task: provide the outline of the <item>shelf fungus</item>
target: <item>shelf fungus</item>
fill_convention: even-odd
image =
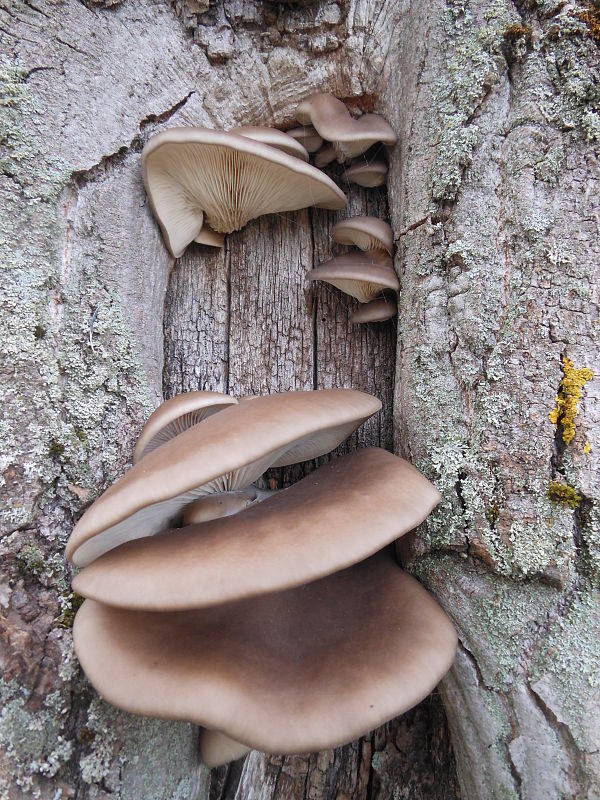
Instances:
[[[287,135],[293,138],[303,145],[306,150],[310,153],[314,153],[320,149],[323,143],[323,139],[319,135],[313,126],[309,125],[307,126],[297,127],[287,131]]]
[[[368,113],[358,118],[353,118],[344,103],[330,94],[317,93],[306,98],[299,103],[296,110],[296,119],[303,125],[312,125],[321,137],[332,146],[338,161],[342,163],[362,154],[373,145],[379,143],[392,147],[396,144],[397,136],[387,121],[380,115]]]
[[[386,296],[362,305],[358,309],[350,315],[349,320],[351,324],[357,324],[381,322],[386,321],[397,315],[397,301],[395,296]]]
[[[335,225],[331,231],[331,237],[335,242],[345,245],[354,245],[364,251],[373,250],[381,250],[387,252],[391,256],[393,252],[393,231],[389,224],[382,220],[371,216],[360,216],[343,220]]]
[[[307,273],[307,279],[311,281],[323,281],[332,285],[363,303],[367,303],[382,296],[384,292],[397,292],[399,288],[399,282],[393,267],[391,258],[385,253],[373,250],[364,252],[351,252],[336,257],[320,265]]]
[[[280,130],[268,127],[254,126],[241,126],[230,130],[229,132],[238,135],[269,145],[286,153],[300,158],[304,161],[308,162],[309,158],[308,152],[305,146],[297,139]]]
[[[98,498],[77,523],[67,543],[67,557],[78,566],[84,566],[109,550],[129,540],[152,535],[171,526],[187,506],[203,496],[246,489],[270,467],[284,466],[316,458],[331,451],[367,419],[381,409],[381,401],[367,394],[349,389],[332,389],[310,392],[289,392],[251,398],[223,409],[181,433],[147,454]]]
[[[181,256],[188,244],[202,236],[205,226],[217,235],[239,230],[249,221],[264,214],[296,210],[313,205],[324,209],[340,209],[346,206],[346,196],[330,178],[298,157],[268,144],[238,133],[188,127],[169,129],[152,137],[142,151],[143,179],[153,212],[161,228],[167,248],[174,257]]]
[[[399,569],[391,552],[384,550],[357,564],[301,586],[207,607],[193,607],[178,611],[132,611],[86,599],[77,614],[74,626],[74,647],[87,677],[106,700],[128,711],[149,716],[190,721],[210,729],[201,748],[212,765],[243,752],[243,746],[271,753],[286,754],[318,751],[351,741],[415,705],[431,692],[452,664],[457,640],[454,628],[439,605],[416,580]],[[215,748],[215,731],[222,735]],[[279,553],[283,564],[287,553]]]
[[[365,188],[376,188],[385,184],[387,179],[388,169],[388,165],[385,159],[381,157],[375,157],[371,159],[358,159],[352,162],[351,166],[345,170],[344,176],[347,181],[358,185]]]

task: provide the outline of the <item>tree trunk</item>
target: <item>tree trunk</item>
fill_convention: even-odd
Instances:
[[[1,362],[0,493],[2,572],[0,576],[0,798],[153,800],[320,800],[451,800],[600,798],[599,534],[598,503],[600,428],[597,379],[584,385],[572,441],[548,419],[561,388],[563,356],[598,373],[598,332],[600,81],[597,18],[592,4],[466,0],[353,0],[287,6],[255,0],[107,0],[0,0],[2,99],[0,106],[0,232],[3,250]],[[63,545],[81,511],[129,465],[134,440],[147,414],[165,397],[198,387],[244,394],[350,385],[382,397],[383,413],[360,430],[347,447],[376,443],[408,457],[444,492],[444,502],[426,524],[400,544],[400,559],[437,597],[456,623],[461,643],[455,665],[436,693],[412,712],[344,748],[305,757],[271,758],[258,754],[210,774],[199,764],[194,726],[134,718],[103,703],[86,684],[73,655],[70,628],[78,600],[71,595]],[[169,258],[148,206],[140,176],[140,149],[151,134],[172,125],[291,125],[297,99],[315,90],[333,92],[356,110],[382,112],[401,136],[390,163],[387,191],[351,189],[347,215],[312,210],[261,218],[227,239],[223,252],[193,245],[177,263]],[[396,233],[396,265],[402,285],[397,325],[348,327],[349,301],[336,290],[305,284],[304,273],[335,251],[327,232],[337,219],[361,212],[389,218]],[[315,464],[268,473],[272,486],[292,483]],[[573,487],[559,493],[552,481]]]

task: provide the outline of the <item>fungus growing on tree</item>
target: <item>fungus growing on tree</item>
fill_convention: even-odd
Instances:
[[[393,268],[391,258],[380,251],[369,251],[362,253],[352,252],[338,256],[306,273],[309,281],[324,281],[354,297],[362,303],[367,303],[381,296],[384,291],[398,292],[399,288],[399,281]]]
[[[381,157],[376,157],[369,160],[358,159],[352,162],[351,166],[345,170],[344,175],[346,180],[365,188],[375,188],[384,185],[386,181],[388,172],[388,165],[385,159]]]
[[[73,588],[80,595],[123,608],[142,610],[171,611],[207,606],[289,588],[310,582],[363,560],[419,525],[442,499],[439,492],[421,473],[406,461],[380,448],[366,448],[338,458],[322,466],[300,481],[240,513],[199,525],[192,525],[172,535],[168,531],[150,538],[131,541],[97,559],[74,578]]]
[[[208,391],[195,391],[181,394],[162,403],[150,416],[141,431],[133,453],[133,464],[137,463],[142,457],[179,434],[232,404],[238,403],[235,398],[220,393]]]
[[[435,687],[452,663],[458,637],[442,609],[418,582],[398,568],[391,553],[383,551],[356,565],[299,587],[209,607],[170,612],[132,611],[86,600],[76,615],[73,643],[87,677],[106,700],[132,713],[194,722],[220,732],[239,743],[270,753],[284,754],[312,752],[340,745],[356,738],[415,705]]]
[[[383,250],[391,256],[393,251],[393,231],[389,224],[382,220],[371,216],[360,216],[343,220],[335,225],[331,231],[331,236],[336,243],[358,246],[362,251],[373,250]]]
[[[313,126],[307,126],[297,127],[287,131],[287,135],[292,137],[305,147],[306,150],[310,153],[316,152],[323,145],[323,139],[319,135]]]
[[[153,212],[161,228],[167,248],[174,257],[180,257],[189,243],[198,238],[206,224],[217,233],[228,233],[241,228],[249,221],[263,214],[294,210],[313,205],[328,209],[340,209],[346,206],[346,197],[333,181],[317,169],[298,158],[261,142],[233,133],[190,127],[169,129],[151,138],[142,151],[142,169],[144,182]]]
[[[351,324],[372,323],[385,321],[394,317],[397,313],[397,302],[395,297],[391,296],[387,296],[362,305],[362,306],[350,315],[349,320]]]
[[[283,466],[315,458],[331,451],[369,417],[381,409],[381,401],[364,393],[348,389],[331,389],[311,392],[289,392],[248,399],[214,414],[147,454],[98,498],[78,522],[67,543],[67,557],[78,566],[84,566],[109,550],[129,540],[152,535],[172,525],[185,507],[204,495],[247,488],[271,466]]]
[[[253,126],[241,126],[232,129],[228,132],[243,136],[276,148],[284,152],[302,159],[304,161],[309,161],[308,151],[300,141],[293,137],[277,129],[267,127]]]
[[[330,142],[340,163],[362,154],[374,144],[380,142],[389,146],[395,145],[397,136],[387,121],[379,115],[368,113],[356,119],[352,117],[343,102],[329,94],[317,93],[306,98],[297,105],[296,118],[300,123],[306,125],[311,124],[325,141]]]

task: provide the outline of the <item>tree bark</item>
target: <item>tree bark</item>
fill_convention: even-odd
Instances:
[[[0,236],[3,252],[1,308],[0,603],[0,797],[210,800],[357,798],[402,800],[600,798],[599,557],[598,501],[600,426],[597,378],[584,386],[572,442],[549,419],[562,378],[562,357],[598,373],[598,331],[600,82],[598,36],[592,4],[466,0],[354,0],[278,5],[255,0],[107,0],[0,0],[2,102],[0,108]],[[157,402],[180,391],[205,388],[245,394],[351,385],[382,397],[383,413],[360,430],[346,447],[378,444],[411,458],[442,490],[445,501],[426,524],[400,544],[400,559],[437,597],[458,626],[460,645],[455,665],[437,693],[410,713],[344,748],[305,757],[271,758],[252,752],[243,762],[210,774],[199,765],[194,726],[134,718],[104,704],[88,687],[73,656],[70,627],[77,603],[63,555],[65,541],[81,511],[128,466],[137,432]],[[311,210],[260,219],[228,238],[223,252],[194,245],[175,263],[168,256],[149,209],[140,177],[140,150],[150,135],[171,125],[291,125],[296,100],[316,90],[334,92],[356,110],[382,112],[401,136],[391,160],[387,191],[351,190],[347,215]],[[390,218],[396,234],[396,265],[402,285],[397,325],[348,328],[351,303],[333,288],[307,286],[304,273],[335,251],[327,233],[336,219],[363,212]],[[580,499],[575,508],[551,501],[549,482],[569,483]],[[271,486],[288,485],[315,465],[269,472]]]

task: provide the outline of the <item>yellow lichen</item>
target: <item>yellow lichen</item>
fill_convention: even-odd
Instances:
[[[591,446],[588,440],[587,442],[586,440],[583,450],[585,454],[589,454],[591,451]]]
[[[587,368],[575,368],[572,361],[567,357],[563,357],[563,375],[556,398],[556,406],[549,415],[550,421],[557,426],[562,426],[562,438],[565,444],[569,444],[575,435],[575,418],[577,414],[577,406],[581,393],[582,386],[593,378],[593,372]]]
[[[551,480],[548,484],[547,491],[547,496],[551,501],[565,505],[570,508],[574,509],[578,508],[581,502],[581,496],[571,487],[566,484]]]

